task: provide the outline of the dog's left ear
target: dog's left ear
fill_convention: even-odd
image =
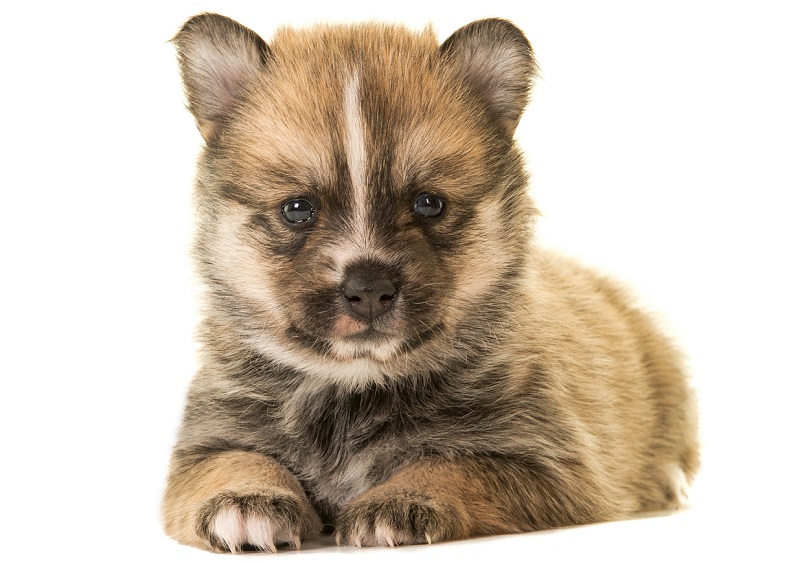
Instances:
[[[485,19],[470,23],[453,33],[440,47],[440,54],[456,66],[463,80],[485,102],[496,119],[509,136],[513,135],[528,100],[533,78],[537,69],[531,45],[521,31],[509,21],[500,19]]]

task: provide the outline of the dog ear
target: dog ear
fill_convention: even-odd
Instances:
[[[172,40],[176,47],[189,109],[195,117],[198,128],[206,141],[212,139],[231,108],[239,98],[247,84],[265,67],[271,55],[269,48],[262,38],[253,31],[230,19],[221,15],[205,13],[195,16],[188,20]]]
[[[488,106],[491,112],[506,132],[512,136],[527,103],[533,79],[537,70],[532,48],[523,33],[509,21],[498,19],[485,19],[470,23],[453,33],[440,47],[440,55],[457,67],[462,79]]]

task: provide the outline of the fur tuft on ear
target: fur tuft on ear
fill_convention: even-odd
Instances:
[[[500,19],[485,19],[470,23],[453,33],[440,47],[440,54],[457,67],[465,83],[482,98],[505,131],[511,136],[514,132],[527,102],[533,79],[537,69],[531,45],[521,31],[509,21]]]
[[[253,31],[226,17],[215,14],[206,13],[191,17],[172,40],[176,47],[189,108],[195,117],[198,128],[207,142],[214,136],[229,110],[241,94],[246,84],[264,68],[270,56],[269,48],[262,38]]]

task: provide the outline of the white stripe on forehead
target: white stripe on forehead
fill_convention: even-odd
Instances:
[[[367,252],[370,245],[370,229],[368,221],[368,203],[369,195],[367,185],[367,157],[363,121],[361,109],[360,80],[357,71],[346,84],[344,94],[344,112],[346,133],[346,154],[352,188],[353,199],[355,204],[352,210],[353,241],[358,245],[358,249]]]

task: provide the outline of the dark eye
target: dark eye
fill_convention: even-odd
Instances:
[[[422,217],[431,218],[439,217],[444,209],[444,202],[442,198],[438,196],[430,194],[423,194],[416,198],[414,205],[414,212]]]
[[[304,223],[312,219],[314,215],[314,207],[312,203],[305,199],[292,199],[283,204],[281,211],[282,215],[287,222],[294,224]]]

